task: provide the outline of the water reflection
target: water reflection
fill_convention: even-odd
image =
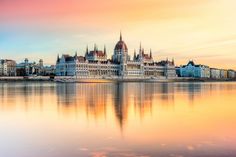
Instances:
[[[107,108],[112,108],[115,117],[122,131],[122,129],[126,122],[129,113],[129,109],[132,108],[136,115],[139,115],[139,119],[141,119],[147,114],[152,114],[152,107],[154,102],[154,98],[160,98],[161,102],[155,105],[173,105],[174,99],[174,86],[168,83],[162,84],[140,83],[118,83],[116,84],[57,84],[56,87],[57,102],[60,110],[63,112],[68,112],[72,111],[74,114],[78,114],[78,110],[85,109],[87,117],[92,116],[96,119],[98,118],[102,118],[106,119],[107,112]],[[74,108],[71,110],[65,109],[67,108]]]
[[[102,118],[106,119],[107,111],[108,108],[112,108],[115,114],[115,116],[121,128],[123,127],[127,119],[129,112],[128,112],[130,108],[142,119],[144,115],[152,114],[153,105],[156,105],[168,108],[173,108],[175,104],[175,97],[180,95],[186,99],[187,98],[189,105],[197,104],[196,100],[205,96],[209,96],[217,92],[225,90],[229,91],[231,90],[235,90],[236,86],[231,84],[227,84],[201,83],[161,83],[157,84],[149,83],[127,83],[105,84],[72,84],[36,83],[32,84],[26,83],[1,83],[0,86],[1,108],[9,108],[14,107],[19,102],[23,102],[25,109],[38,105],[41,108],[47,104],[56,102],[57,106],[58,112],[73,112],[74,115],[85,111],[87,116],[93,116],[93,118]],[[48,98],[52,99],[49,102]]]
[[[56,84],[57,103],[62,113],[63,112],[72,112],[76,115],[78,111],[82,110],[86,111],[87,118],[91,117],[91,116],[95,119],[101,118],[106,119],[107,112],[107,108],[112,108],[113,111],[121,130],[125,124],[130,110],[132,109],[136,116],[138,115],[140,120],[144,118],[145,115],[152,115],[153,105],[161,106],[167,109],[174,108],[175,102],[175,97],[180,95],[188,99],[188,104],[193,107],[195,103],[197,105],[196,100],[205,95],[210,96],[214,91],[223,90],[225,87],[228,90],[233,90],[233,87],[230,85],[225,86],[217,85],[217,88],[214,84],[194,83],[162,83],[158,84],[148,83],[118,83],[116,84]],[[73,108],[69,110],[65,108]]]
[[[0,152],[0,156],[15,156],[8,153],[17,152],[23,156],[32,156],[41,146],[44,153],[39,153],[39,156],[85,156],[106,156],[203,156],[202,153],[206,156],[226,155],[233,156],[235,153],[234,149],[236,145],[235,125],[236,121],[235,115],[236,108],[235,103],[236,83],[136,83],[92,84],[72,84],[39,83],[0,83],[0,138],[6,139],[3,145],[0,141]],[[27,147],[21,147],[19,143],[23,144],[28,143]],[[41,140],[53,138],[55,140]],[[29,154],[24,153],[30,150]],[[15,151],[9,151],[10,148]],[[54,148],[55,152],[51,153]]]

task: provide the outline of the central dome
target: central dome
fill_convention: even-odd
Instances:
[[[129,51],[128,50],[127,46],[123,40],[122,41],[122,36],[120,33],[120,40],[118,42],[115,47],[115,51],[119,51],[123,50],[125,52]]]

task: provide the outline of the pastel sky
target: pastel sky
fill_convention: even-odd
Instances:
[[[236,0],[0,0],[0,58],[11,58],[21,62],[25,57],[36,61],[42,58],[46,64],[55,64],[57,54],[61,54],[65,53],[74,54],[77,50],[79,55],[84,55],[87,44],[91,50],[95,42],[101,50],[105,44],[111,57],[115,45],[119,37],[120,30],[122,30],[123,38],[128,46],[130,55],[133,55],[134,49],[138,49],[140,41],[147,52],[151,47],[155,59],[159,60],[167,58],[175,58],[177,65],[184,64],[191,59],[198,63],[209,65],[213,67],[224,68],[236,68],[236,12],[235,8],[236,4]]]

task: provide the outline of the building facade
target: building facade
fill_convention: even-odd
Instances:
[[[212,79],[220,79],[221,77],[221,70],[216,68],[211,68],[210,71],[210,75]]]
[[[13,60],[6,59],[4,60],[0,60],[0,76],[16,76],[16,62]]]
[[[38,63],[34,62],[29,62],[29,61],[26,57],[24,61],[24,62],[17,64],[16,68],[16,72],[17,76],[25,76],[38,75],[42,75],[40,76],[44,75],[44,68],[43,61],[41,58]]]
[[[227,72],[228,78],[232,79],[235,78],[236,78],[236,72],[233,70],[228,70],[228,74]]]
[[[227,79],[228,77],[228,71],[224,69],[220,69],[220,78],[223,79]]]
[[[113,55],[112,55],[111,60],[107,58],[106,46],[103,51],[99,50],[95,44],[93,51],[89,51],[87,46],[85,56],[77,56],[77,52],[74,56],[66,55],[65,54],[60,57],[57,57],[56,68],[56,76],[75,76],[83,78],[95,78],[93,77],[100,78],[108,77],[115,78],[113,77],[130,78],[136,78],[157,77],[155,78],[162,77],[176,77],[175,67],[174,60],[171,61],[167,60],[159,62],[155,62],[153,59],[151,49],[149,53],[145,53],[145,52],[140,43],[140,47],[138,53],[134,52],[133,57],[128,54],[128,48],[126,44],[123,40],[120,34],[120,39],[115,46]]]
[[[209,66],[198,64],[196,64],[192,61],[188,61],[190,62],[186,65],[180,66],[177,70],[178,73],[180,77],[186,77],[203,78],[210,78],[210,70]]]

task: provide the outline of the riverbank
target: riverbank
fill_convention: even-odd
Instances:
[[[42,81],[53,81],[53,79],[52,79],[48,76],[44,76],[28,77],[24,77],[18,76],[20,77],[16,76],[18,77],[0,77],[0,82],[27,82]]]
[[[33,81],[42,82],[47,82],[51,81],[62,82],[69,82],[88,83],[99,83],[118,82],[223,82],[236,81],[236,78],[232,79],[220,79],[202,78],[180,78],[182,77],[174,78],[79,78],[75,80],[72,79],[74,78],[68,77],[61,77],[63,78],[58,77],[54,79],[49,77],[50,76],[37,76],[35,77],[0,77],[0,82],[35,82]],[[72,81],[67,81],[70,80]]]

